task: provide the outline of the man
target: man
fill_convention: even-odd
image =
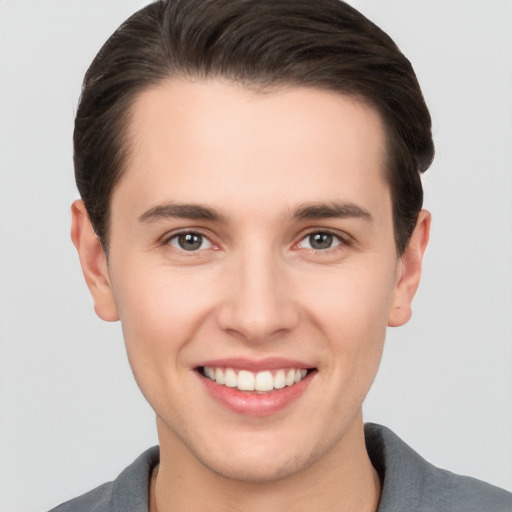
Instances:
[[[105,44],[86,75],[75,127],[75,171],[82,200],[74,203],[72,235],[98,315],[106,321],[121,320],[130,363],[139,386],[156,413],[160,448],[146,452],[116,480],[56,510],[189,510],[381,510],[512,510],[512,496],[505,491],[433,468],[383,426],[363,425],[361,407],[379,366],[387,326],[400,326],[408,321],[429,233],[430,215],[423,209],[419,173],[427,169],[433,158],[430,118],[411,66],[387,35],[349,6],[339,1],[176,0],[152,4],[135,14]]]

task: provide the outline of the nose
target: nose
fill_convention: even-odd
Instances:
[[[224,300],[218,308],[218,324],[224,331],[250,342],[267,342],[278,339],[296,328],[300,320],[300,309],[294,300],[292,290],[287,282],[283,266],[270,252],[260,251],[258,255],[254,250],[250,255],[240,255],[235,263],[230,269],[225,284]]]

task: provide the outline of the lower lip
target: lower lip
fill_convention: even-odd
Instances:
[[[211,396],[229,409],[239,414],[244,414],[250,416],[268,416],[274,414],[283,409],[302,395],[311,382],[313,377],[316,372],[310,371],[300,382],[291,386],[269,392],[260,393],[243,391],[218,384],[200,373],[198,374],[203,384]]]

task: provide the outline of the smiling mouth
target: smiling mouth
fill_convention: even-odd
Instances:
[[[293,386],[303,380],[314,369],[298,368],[292,368],[258,371],[260,372],[253,372],[241,369],[217,367],[204,366],[197,369],[205,377],[219,385],[237,389],[241,391],[263,393],[267,393],[287,387]]]

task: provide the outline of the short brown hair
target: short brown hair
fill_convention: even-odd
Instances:
[[[75,122],[74,141],[74,159],[76,182],[94,228],[104,247],[108,249],[110,199],[115,185],[119,182],[128,153],[126,135],[130,109],[135,97],[144,90],[171,77],[202,79],[221,77],[259,88],[286,86],[309,86],[351,96],[372,105],[381,115],[387,134],[387,174],[392,196],[395,240],[398,254],[403,252],[413,231],[424,198],[419,174],[430,166],[434,153],[431,129],[431,119],[412,66],[388,35],[348,4],[338,0],[161,0],[142,8],[122,24],[103,46],[86,73]]]

